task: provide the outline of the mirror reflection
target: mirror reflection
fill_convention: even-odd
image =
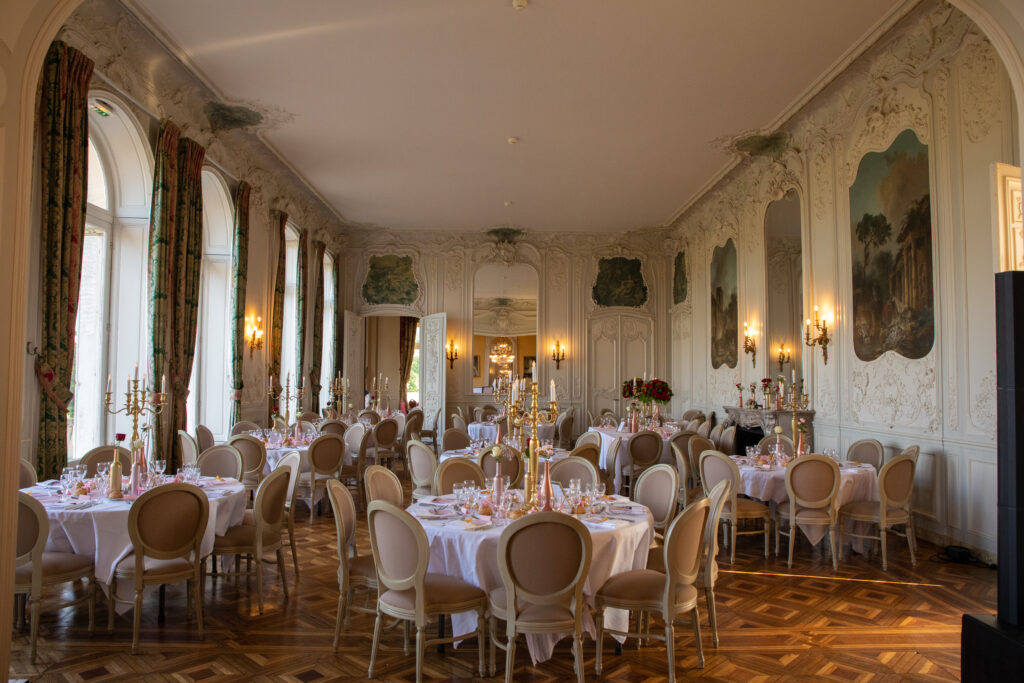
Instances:
[[[486,264],[478,269],[474,277],[473,332],[471,359],[473,392],[479,394],[493,394],[493,385],[499,376],[530,376],[532,363],[537,359],[537,319],[538,279],[536,271],[528,264]]]
[[[800,198],[792,188],[780,199],[769,203],[765,217],[766,269],[766,320],[764,341],[768,357],[768,374],[772,377],[782,374],[788,380],[799,381],[802,377],[801,367],[803,307],[802,300],[802,259]]]

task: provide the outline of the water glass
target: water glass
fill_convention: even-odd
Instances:
[[[153,461],[153,469],[156,473],[161,475],[165,473],[166,467],[166,460],[162,459],[157,459]]]

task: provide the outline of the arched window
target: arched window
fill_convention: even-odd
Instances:
[[[117,408],[124,405],[127,376],[134,372],[135,362],[145,366],[147,344],[146,323],[146,259],[153,160],[140,125],[127,113],[129,109],[109,94],[96,92],[89,99],[89,121],[87,211],[83,250],[82,271],[76,327],[72,390],[74,395],[69,414],[69,459],[76,459],[95,446],[111,443],[114,432],[130,432],[130,421],[124,414],[113,418],[104,412],[104,394],[108,375],[112,383],[111,401]]]
[[[220,176],[210,169],[204,169],[202,176],[203,212],[203,251],[201,264],[198,319],[195,352],[189,386],[190,390],[187,401],[188,429],[194,432],[196,424],[203,424],[211,430],[216,440],[226,440],[230,435],[230,389],[231,279],[233,235],[233,207],[228,190]]]
[[[334,259],[325,251],[323,262],[323,328],[321,358],[321,388],[319,400],[319,405],[322,409],[326,407],[330,401],[330,384],[336,373],[335,366],[335,353],[336,341],[335,324],[336,316]]]
[[[286,260],[285,283],[282,329],[281,372],[279,379],[282,388],[290,377],[292,397],[296,395],[299,379],[295,375],[297,331],[296,325],[297,305],[297,260],[299,244],[299,231],[290,223],[286,227]],[[293,421],[296,417],[295,402],[291,406],[291,414]],[[286,408],[282,403],[281,409],[284,413]]]

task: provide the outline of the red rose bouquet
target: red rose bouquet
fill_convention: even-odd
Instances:
[[[641,379],[637,377],[629,380],[625,380],[622,385],[622,390],[621,395],[623,399],[628,399],[641,398],[640,394],[641,390],[644,385]]]
[[[655,378],[642,385],[638,397],[641,401],[648,402],[666,403],[672,398],[673,393],[668,383],[663,380]]]

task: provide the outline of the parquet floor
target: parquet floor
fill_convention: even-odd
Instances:
[[[724,563],[716,592],[721,645],[712,649],[703,601],[701,605],[706,666],[698,670],[691,631],[680,622],[676,645],[677,677],[730,681],[819,680],[950,680],[959,678],[960,617],[963,612],[994,612],[996,596],[995,571],[932,561],[936,547],[921,543],[922,559],[913,570],[902,538],[890,543],[890,572],[882,572],[878,560],[850,555],[835,573],[825,551],[798,544],[793,569],[787,569],[785,560],[764,559],[758,535],[740,539],[735,566]],[[337,595],[334,523],[329,515],[307,525],[300,506],[297,534],[302,573],[296,587],[288,557],[289,599],[283,599],[275,568],[265,568],[266,609],[262,617],[257,613],[254,582],[223,578],[206,584],[206,640],[198,641],[193,622],[185,620],[183,587],[168,587],[166,622],[158,625],[156,597],[144,606],[140,655],[128,655],[131,637],[130,614],[116,619],[114,634],[107,634],[105,600],[97,607],[97,634],[88,636],[85,608],[42,615],[37,664],[30,664],[27,631],[13,636],[11,677],[51,681],[161,680],[174,681],[278,681],[365,680],[374,618],[354,613],[338,653],[331,652]],[[654,640],[640,650],[629,640],[620,656],[606,637],[603,679],[610,681],[662,680],[667,675],[664,645]],[[430,680],[472,680],[476,677],[477,646],[472,640],[455,649],[427,648],[424,677]],[[564,640],[549,661],[533,667],[525,646],[517,649],[515,681],[555,681],[573,679],[571,650]],[[414,676],[414,656],[404,656],[400,631],[385,632],[375,671],[380,680],[411,680]],[[594,642],[585,637],[586,675],[594,680]],[[364,525],[359,538],[361,552],[370,553]],[[498,675],[503,676],[503,657],[499,649]]]

